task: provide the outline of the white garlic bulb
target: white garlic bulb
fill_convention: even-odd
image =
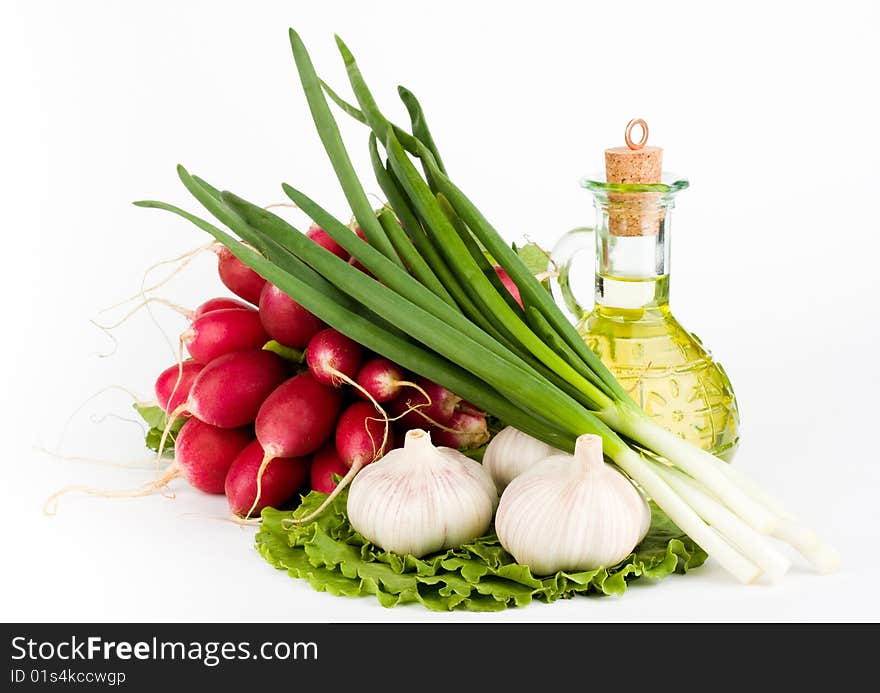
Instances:
[[[347,513],[352,527],[371,542],[386,550],[419,557],[432,552],[461,545],[477,538],[488,530],[498,499],[494,484],[481,464],[450,448],[433,446],[428,432],[418,429],[407,431],[403,448],[392,450],[360,471],[351,484],[347,504]]]
[[[512,480],[539,461],[551,456],[565,453],[515,428],[508,426],[495,435],[486,448],[483,458],[483,465],[492,477],[500,494]]]
[[[546,575],[561,571],[587,570],[614,565],[627,556],[641,540],[650,520],[650,509],[642,495],[625,476],[603,461],[601,437],[587,434],[578,437],[574,455],[555,455],[539,462],[511,482],[502,495],[495,520],[495,529],[502,546],[521,564],[528,565],[536,575]]]

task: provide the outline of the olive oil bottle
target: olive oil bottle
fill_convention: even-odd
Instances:
[[[661,173],[662,151],[659,147],[644,147],[648,130],[643,121],[632,121],[626,129],[627,146],[605,150],[606,175],[586,178],[581,183],[593,196],[596,215],[595,228],[574,230],[562,238],[551,255],[558,276],[552,284],[556,299],[572,317],[585,341],[650,417],[677,435],[729,461],[733,457],[739,440],[739,414],[733,389],[724,370],[696,336],[678,322],[669,308],[671,214],[676,194],[688,187],[687,180]],[[584,309],[572,291],[571,260],[578,252],[595,249],[595,300],[591,309]],[[642,125],[642,141],[635,145],[630,138],[633,125]]]

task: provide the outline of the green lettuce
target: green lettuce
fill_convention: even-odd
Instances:
[[[632,554],[613,567],[579,572],[559,572],[551,576],[534,576],[528,567],[519,564],[502,548],[495,534],[488,534],[466,545],[420,558],[385,551],[367,541],[352,528],[345,513],[347,492],[343,492],[315,521],[299,526],[285,521],[293,517],[303,517],[318,507],[327,495],[312,491],[302,499],[301,504],[294,512],[269,508],[263,510],[261,527],[256,536],[256,548],[269,563],[293,577],[307,580],[314,589],[344,596],[374,595],[383,607],[417,602],[436,612],[460,609],[476,611],[495,611],[528,605],[534,598],[546,602],[583,595],[621,595],[626,589],[627,583],[638,578],[661,579],[673,573],[683,573],[702,564],[707,556],[692,540],[681,532],[658,507],[652,504],[652,528]]]

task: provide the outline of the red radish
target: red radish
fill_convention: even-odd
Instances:
[[[253,439],[253,434],[249,427],[226,429],[213,426],[191,417],[180,430],[175,441],[175,463],[180,469],[182,474],[192,486],[206,493],[222,494],[228,470],[237,456]]]
[[[255,421],[256,436],[265,452],[256,476],[256,489],[252,508],[247,515],[256,510],[262,497],[261,485],[263,473],[273,459],[284,457],[298,457],[312,453],[326,441],[332,432],[342,405],[342,395],[338,390],[320,385],[309,372],[303,372],[284,382],[267,398],[260,408]]]
[[[415,382],[419,389],[407,389],[389,403],[389,407],[394,415],[408,428],[424,428],[428,426],[446,426],[451,419],[461,398],[436,383],[423,378],[417,378]]]
[[[297,518],[292,522],[299,523],[308,522],[321,514],[325,509],[351,481],[364,466],[379,458],[394,446],[393,431],[387,419],[376,405],[363,401],[352,403],[343,413],[336,427],[334,445],[337,457],[335,461],[329,459],[329,453],[322,453],[320,458],[322,466],[330,467],[339,461],[348,469],[337,485],[328,484],[324,487],[330,490],[329,494],[318,508],[304,517]],[[317,474],[322,470],[319,466]]]
[[[342,404],[342,396],[338,391],[321,385],[306,371],[283,382],[265,399],[256,417],[256,435],[265,449],[267,457],[296,457],[310,454],[319,448],[332,433]]]
[[[260,348],[269,340],[269,336],[264,329],[258,312],[253,309],[244,310],[238,309],[223,309],[206,313],[192,322],[191,327],[181,335],[181,340],[195,361],[207,363],[223,355],[237,351]]]
[[[290,500],[302,486],[309,474],[308,458],[296,457],[275,457],[264,468],[262,463],[265,458],[264,450],[258,441],[253,441],[242,450],[232,463],[225,480],[225,491],[231,511],[239,516],[246,517],[267,507],[278,507]],[[260,480],[258,497],[258,476]]]
[[[274,353],[260,349],[229,353],[212,361],[204,367],[193,383],[187,401],[178,406],[168,418],[172,419],[183,411],[188,412],[201,421],[222,428],[238,428],[254,421],[263,402],[279,385],[288,374],[286,362]]]
[[[404,384],[406,384],[404,370],[396,364],[385,358],[375,358],[365,362],[358,372],[355,379],[357,384],[372,397],[374,401],[381,403],[390,401],[399,395]],[[358,396],[365,398],[364,392],[354,389]]]
[[[322,228],[313,224],[306,233],[306,236],[338,257],[344,260],[348,261],[349,257],[349,253],[343,248]]]
[[[485,416],[481,413],[474,413],[458,408],[444,428],[432,428],[430,432],[432,441],[435,445],[448,447],[460,450],[468,450],[479,447],[488,441],[490,437]]]
[[[516,285],[503,268],[499,265],[494,266],[495,271],[502,282],[512,296],[521,307],[523,307],[523,305],[518,287]]]
[[[341,461],[349,468],[359,468],[376,460],[393,447],[392,431],[374,405],[367,402],[359,401],[350,405],[342,414],[336,427],[335,440],[336,450]]]
[[[160,407],[167,413],[176,409],[188,399],[193,382],[204,367],[204,364],[195,361],[187,360],[179,364],[175,364],[165,369],[158,377],[155,383],[154,390]]]
[[[250,305],[237,299],[229,297],[218,297],[209,299],[201,304],[195,309],[188,314],[189,320],[194,320],[209,312],[227,309],[253,309]]]
[[[331,328],[327,328],[317,333],[310,339],[306,348],[306,361],[309,369],[315,380],[324,385],[337,388],[346,382],[350,382],[357,374],[360,367],[364,351],[360,345],[341,333]]]
[[[328,442],[313,455],[310,471],[310,483],[312,490],[327,494],[331,493],[337,485],[333,478],[334,474],[344,477],[349,468],[339,458],[334,442]]]
[[[303,349],[314,335],[326,326],[325,324],[282,291],[267,281],[259,298],[259,314],[265,331],[276,341],[286,346],[298,349]]]
[[[230,250],[223,245],[215,249],[218,258],[218,273],[223,284],[233,293],[254,305],[258,304],[261,292],[266,280],[232,254]]]

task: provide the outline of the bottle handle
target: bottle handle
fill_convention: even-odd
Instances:
[[[585,308],[574,295],[571,289],[569,274],[572,261],[580,252],[587,250],[593,251],[592,239],[593,229],[589,227],[579,227],[566,232],[557,242],[550,253],[550,267],[551,271],[550,282],[551,294],[559,307],[572,323],[578,323],[592,308]]]

